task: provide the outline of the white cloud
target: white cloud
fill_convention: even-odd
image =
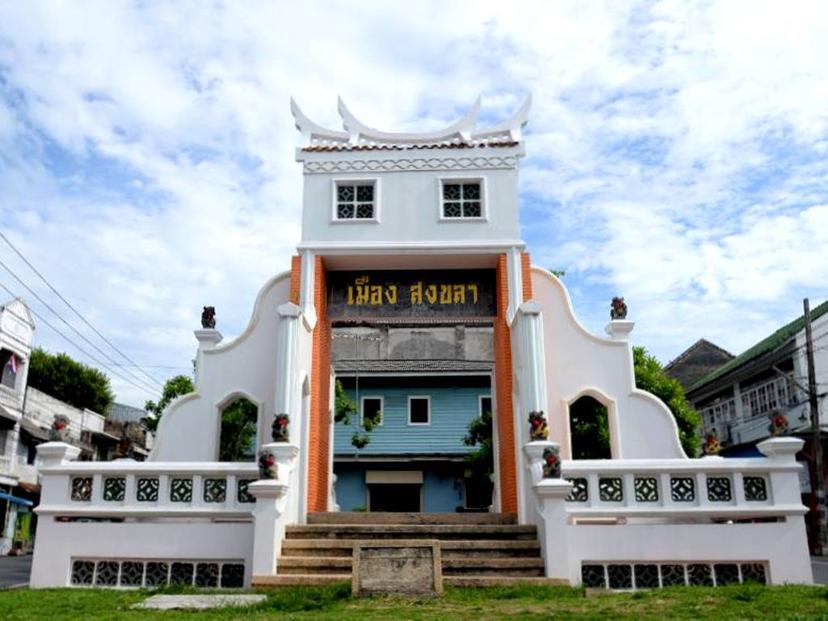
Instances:
[[[214,303],[226,335],[242,330],[258,289],[268,276],[285,268],[299,235],[301,175],[292,152],[298,140],[286,103],[292,93],[315,120],[336,126],[335,95],[342,94],[358,115],[377,127],[403,130],[434,127],[453,119],[481,92],[486,94],[484,116],[494,120],[514,109],[524,91],[535,94],[522,179],[525,230],[538,264],[566,268],[577,308],[596,331],[607,316],[607,298],[624,292],[639,323],[635,337],[666,359],[702,335],[737,351],[796,314],[803,294],[821,300],[828,294],[828,165],[824,162],[828,141],[828,38],[828,10],[822,2],[691,3],[456,3],[130,3],[8,2],[0,10],[0,226],[104,332],[135,358],[149,365],[187,367],[195,347],[190,333],[202,304]],[[118,379],[118,396],[138,404],[145,396]],[[48,348],[64,346],[42,326],[38,336]],[[23,271],[5,249],[0,258]]]

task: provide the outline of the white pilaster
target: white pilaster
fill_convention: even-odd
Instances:
[[[208,328],[204,329],[198,329],[193,332],[198,342],[198,349],[196,357],[196,363],[194,371],[196,389],[198,392],[199,384],[200,370],[203,363],[203,352],[214,349],[218,343],[220,343],[223,338],[222,334],[217,330],[213,328]]]
[[[511,247],[507,253],[507,268],[508,292],[507,315],[507,321],[510,326],[512,325],[519,308],[523,300],[523,277],[521,255],[521,250],[517,247]]]
[[[309,250],[302,250],[300,254],[301,262],[300,294],[299,305],[302,311],[303,320],[308,331],[312,331],[316,324],[317,318],[317,314],[314,303],[315,271],[315,254]]]
[[[296,407],[298,387],[298,374],[297,367],[298,355],[299,319],[302,314],[300,307],[295,304],[289,302],[279,306],[277,310],[281,319],[279,326],[279,335],[277,353],[276,391],[274,400],[275,410],[273,414],[286,413],[291,417],[291,422],[295,421],[293,417],[299,415]]]

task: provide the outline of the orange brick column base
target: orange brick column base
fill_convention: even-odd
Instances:
[[[321,257],[316,257],[314,273],[314,303],[318,319],[312,337],[310,412],[308,441],[307,506],[309,512],[326,511],[329,495],[330,416],[329,412],[330,396],[330,384],[331,330],[326,311],[326,274]]]
[[[497,384],[495,391],[496,396],[499,478],[500,486],[499,493],[502,512],[517,512],[516,431],[514,427],[513,382],[513,370],[510,331],[507,315],[508,301],[508,280],[507,255],[502,255],[498,258],[497,269],[497,315],[494,327],[495,377]],[[526,301],[532,298],[531,269],[530,255],[524,252],[521,256],[522,286],[522,299]]]

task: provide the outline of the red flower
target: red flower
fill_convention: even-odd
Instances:
[[[554,454],[550,454],[546,456],[546,463],[549,465],[553,465],[558,461],[558,457]]]

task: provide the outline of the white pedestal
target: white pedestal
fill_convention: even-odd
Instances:
[[[634,328],[635,322],[628,320],[616,319],[618,320],[612,320],[606,325],[605,330],[608,335],[613,339],[623,341],[628,340],[630,334]]]

